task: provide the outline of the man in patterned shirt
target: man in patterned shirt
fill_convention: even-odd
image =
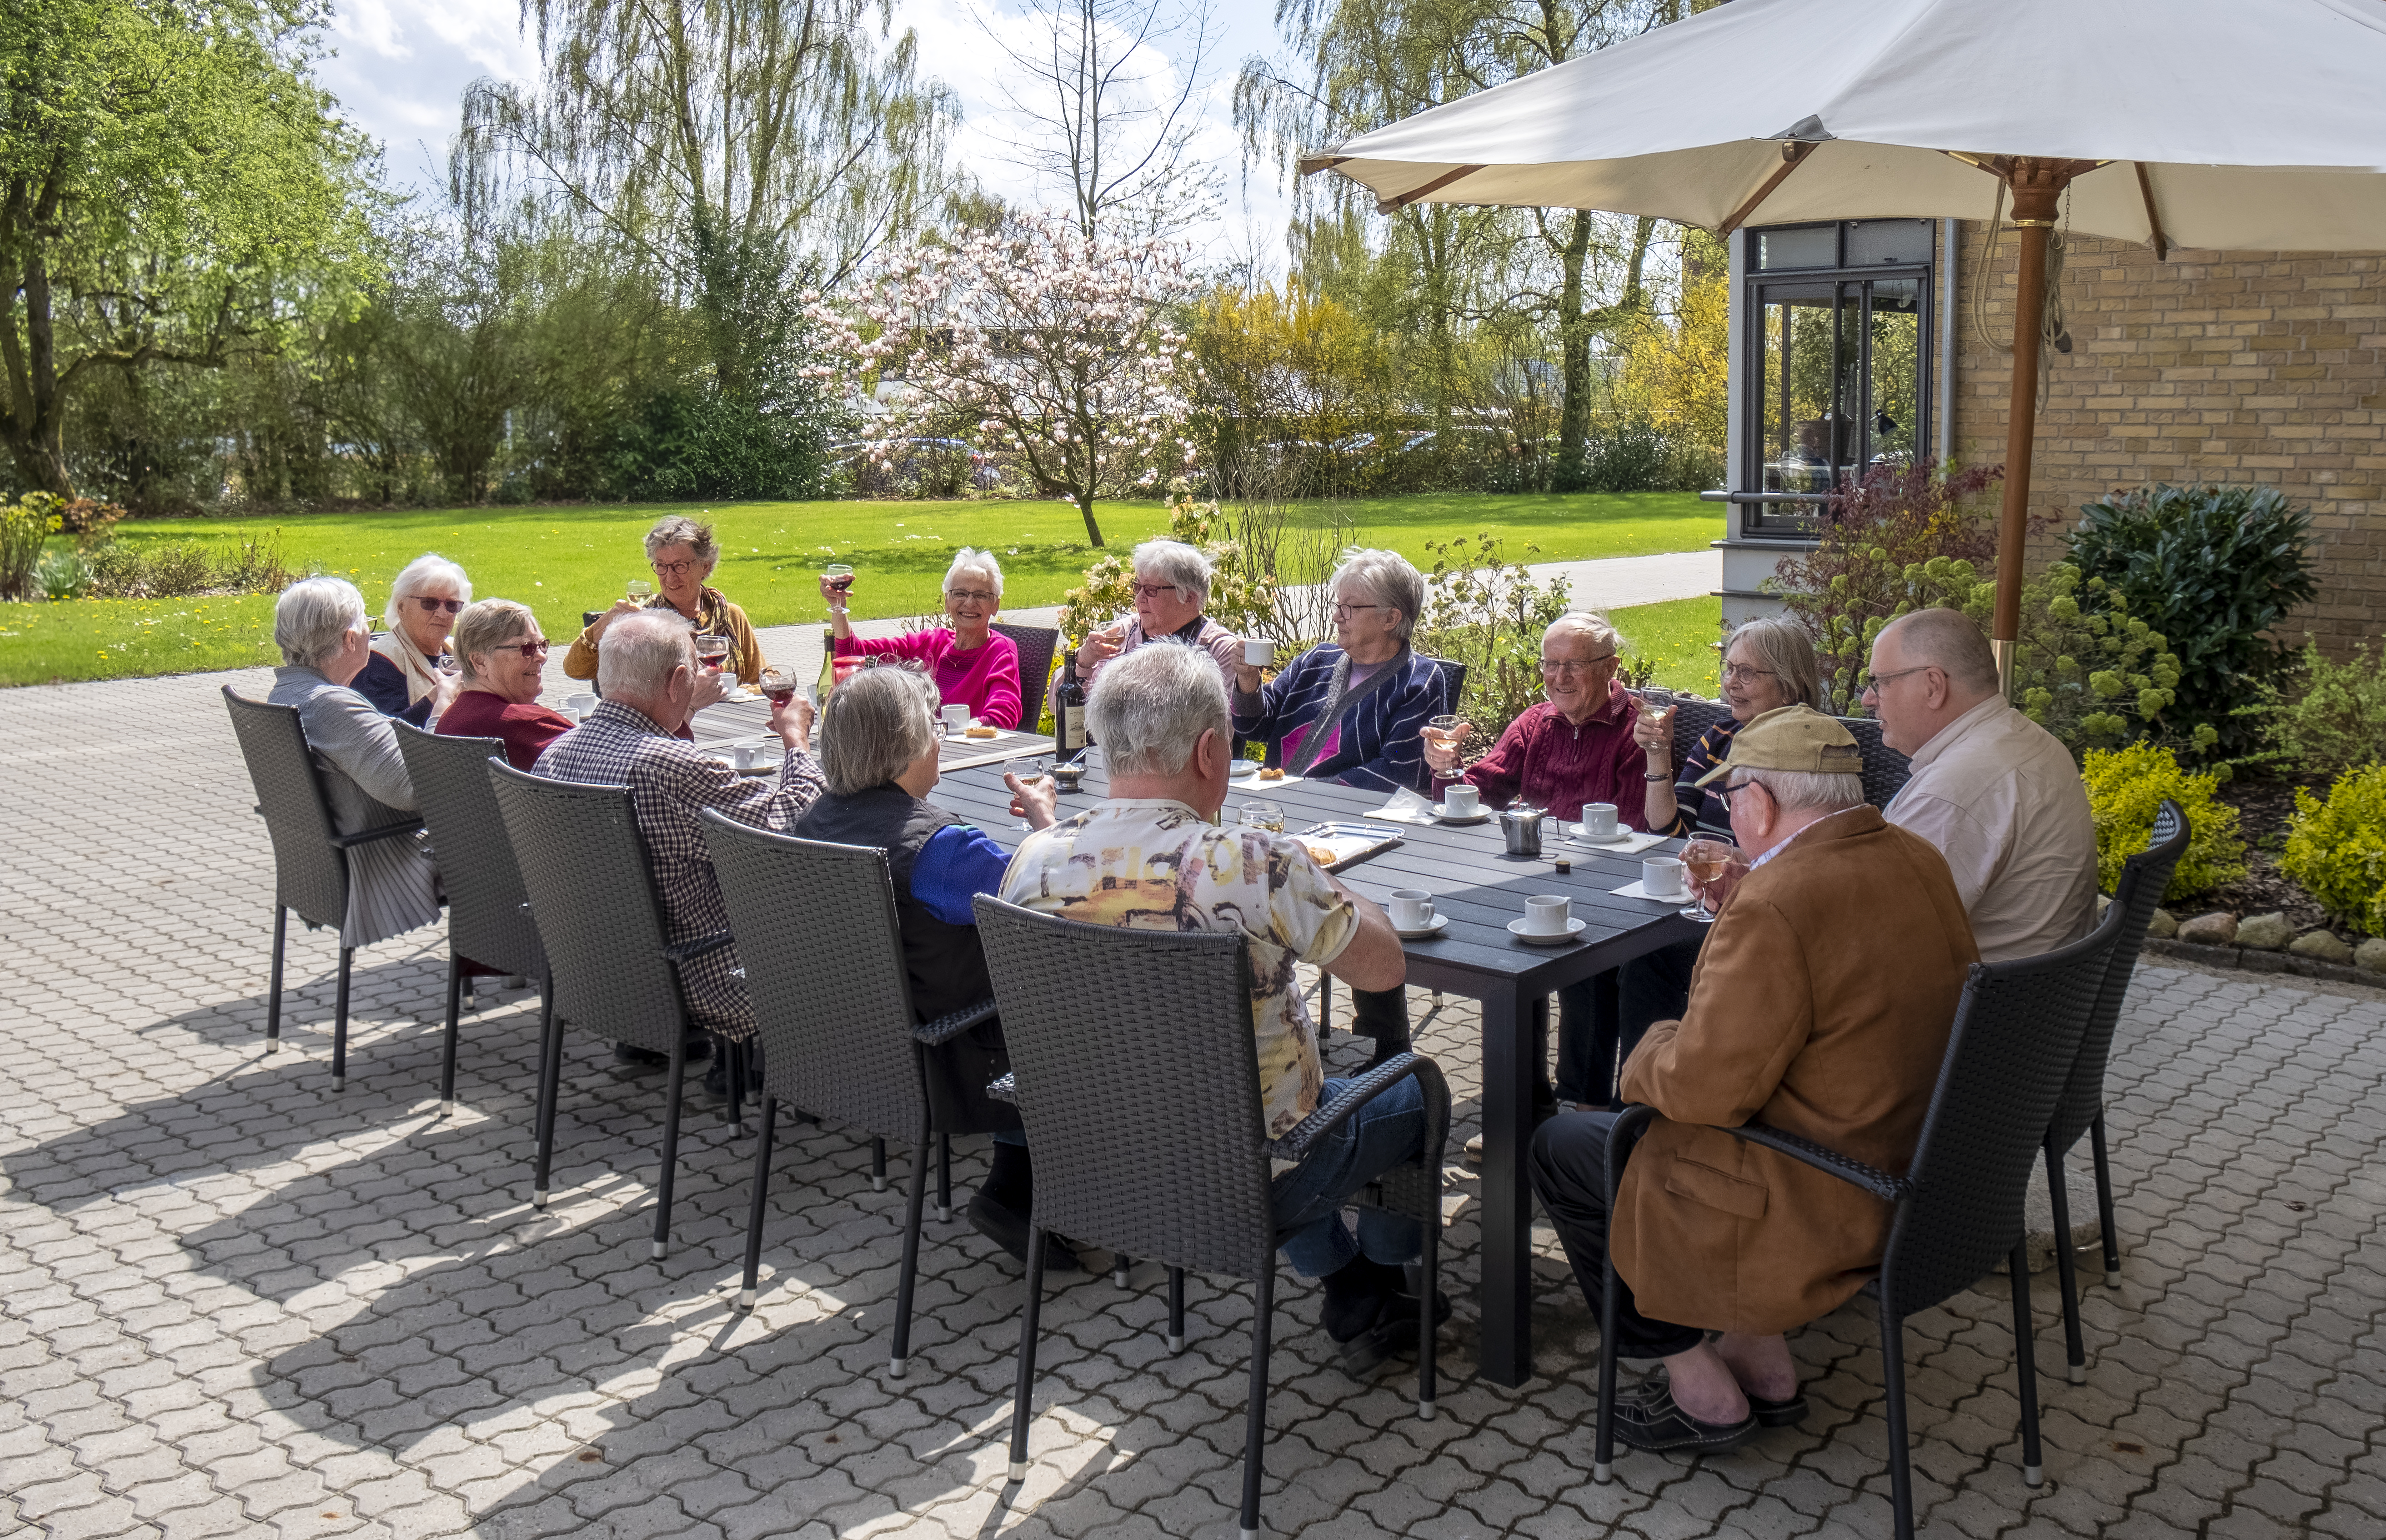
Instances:
[[[1400,945],[1382,910],[1322,870],[1297,837],[1217,822],[1228,787],[1231,739],[1226,695],[1214,659],[1192,647],[1153,646],[1130,651],[1105,669],[1089,700],[1089,726],[1106,758],[1111,796],[1086,812],[1028,836],[1011,860],[999,896],[1023,907],[1082,922],[1119,927],[1242,932],[1249,939],[1259,1079],[1269,1136],[1282,1136],[1343,1083],[1324,1079],[1313,1026],[1296,983],[1295,963],[1312,962],[1357,989],[1398,991],[1406,974]],[[1415,1337],[1417,1305],[1401,1271],[1420,1251],[1416,1224],[1376,1209],[1363,1210],[1356,1240],[1340,1217],[1345,1200],[1386,1170],[1418,1157],[1425,1130],[1423,1098],[1411,1079],[1368,1104],[1300,1163],[1276,1175],[1272,1192],[1285,1255],[1298,1271],[1325,1283],[1325,1321],[1349,1371],[1363,1375]]]
[[[786,833],[822,793],[823,781],[808,746],[812,709],[801,695],[772,712],[771,724],[786,750],[776,780],[747,778],[705,758],[692,744],[673,736],[691,716],[700,677],[690,624],[675,615],[649,610],[620,617],[610,625],[597,665],[602,701],[583,723],[550,745],[534,764],[536,773],[570,783],[627,785],[664,908],[667,942],[678,944],[728,929],[728,919],[698,819],[708,807],[751,826]],[[734,947],[723,947],[689,962],[682,974],[692,1018],[697,1026],[742,1042],[751,1038],[756,1023]],[[726,1091],[718,1063],[707,1089]],[[627,1062],[646,1062],[651,1056],[616,1049]]]

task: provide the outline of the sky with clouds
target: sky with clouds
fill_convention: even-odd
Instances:
[[[336,0],[326,41],[336,53],[320,67],[322,84],[339,97],[352,121],[384,144],[389,180],[402,186],[435,184],[458,123],[461,92],[481,76],[533,83],[539,74],[536,44],[521,31],[516,0]],[[1281,271],[1288,199],[1270,168],[1254,167],[1247,187],[1228,109],[1234,74],[1246,56],[1275,50],[1269,6],[1255,0],[1219,0],[1196,149],[1222,173],[1225,197],[1215,225],[1198,232],[1212,262],[1256,257],[1262,273]],[[973,17],[990,11],[998,29],[1016,28],[1019,6],[973,4],[972,0],[897,0],[896,25],[917,29],[923,73],[944,81],[959,96],[964,118],[959,157],[990,189],[1017,203],[1039,202],[1025,172],[1007,162],[1000,56]]]

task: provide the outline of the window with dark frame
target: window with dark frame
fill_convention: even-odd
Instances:
[[[1744,292],[1745,347],[1739,485],[1748,492],[1776,495],[1743,503],[1743,535],[1790,539],[1812,537],[1815,507],[1828,493],[1858,482],[1872,467],[1907,463],[1928,444],[1935,232],[1929,219],[1867,219],[1751,230]]]

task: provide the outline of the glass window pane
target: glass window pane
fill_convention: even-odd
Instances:
[[[1831,268],[1838,265],[1838,226],[1822,225],[1758,231],[1758,268],[1762,270],[1809,268]]]
[[[1909,463],[1915,451],[1922,385],[1921,285],[1919,280],[1876,281],[1866,286],[1871,292],[1869,335],[1870,366],[1865,405],[1872,463]]]
[[[1884,264],[1928,263],[1934,251],[1930,221],[1915,219],[1875,219],[1848,222],[1846,265],[1851,268],[1878,266]]]
[[[1826,427],[1834,408],[1833,372],[1837,323],[1836,284],[1767,284],[1761,292],[1763,357],[1760,404],[1763,489],[1776,491],[1819,492],[1830,489],[1830,437]]]

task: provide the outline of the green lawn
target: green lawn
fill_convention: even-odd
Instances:
[[[1607,617],[1626,640],[1627,656],[1656,659],[1658,667],[1651,682],[1713,698],[1719,688],[1719,655],[1714,645],[1720,633],[1720,597],[1704,596],[1612,610]]]
[[[1069,504],[1042,502],[849,502],[726,504],[710,509],[724,553],[713,580],[759,626],[825,620],[812,574],[818,562],[839,558],[858,567],[857,617],[920,615],[936,608],[941,577],[958,545],[991,547],[1004,565],[1006,604],[1017,609],[1060,603],[1093,557],[1080,520]],[[645,575],[641,536],[663,512],[706,513],[695,507],[608,506],[540,508],[487,508],[305,515],[271,519],[150,520],[119,526],[119,539],[136,543],[195,540],[229,543],[278,530],[291,569],[318,569],[353,579],[378,617],[389,579],[413,557],[433,549],[465,565],[478,596],[509,596],[533,605],[551,637],[573,634],[582,610],[609,605],[629,578]],[[211,670],[270,661],[270,596],[0,606],[0,685]],[[1549,561],[1697,549],[1722,533],[1721,511],[1686,493],[1569,495],[1427,495],[1348,504],[1362,536],[1429,566],[1424,544],[1484,532],[1502,537],[1509,559]],[[1099,508],[1109,547],[1120,551],[1166,526],[1160,504],[1113,503]]]

